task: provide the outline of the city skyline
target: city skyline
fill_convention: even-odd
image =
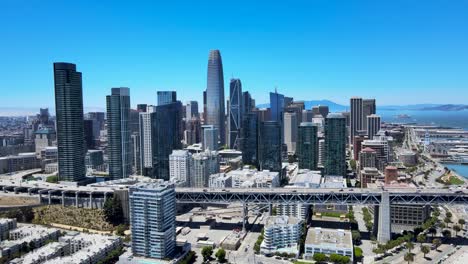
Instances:
[[[465,16],[466,3],[452,2],[450,6],[432,0],[423,4],[375,3],[365,2],[351,4],[311,3],[288,7],[273,5],[267,6],[268,12],[255,12],[265,6],[257,3],[243,9],[242,2],[231,8],[245,18],[242,22],[234,23],[223,13],[213,15],[217,22],[215,26],[197,19],[201,16],[212,14],[222,8],[207,4],[181,5],[171,18],[162,12],[176,8],[168,4],[154,5],[148,4],[128,9],[125,5],[100,6],[80,1],[70,14],[65,4],[52,5],[34,2],[27,6],[17,2],[3,3],[0,22],[11,25],[3,30],[3,36],[11,41],[0,43],[0,54],[6,61],[0,68],[4,102],[3,107],[32,106],[52,106],[53,81],[49,71],[53,62],[62,61],[78,64],[83,74],[84,107],[105,107],[105,95],[110,87],[121,86],[132,87],[133,102],[155,104],[157,90],[174,90],[179,92],[181,102],[192,100],[202,101],[202,92],[206,87],[206,56],[210,49],[221,49],[224,61],[224,93],[228,94],[227,88],[230,77],[240,78],[244,86],[260,104],[268,102],[268,93],[277,87],[280,93],[307,100],[326,99],[345,105],[345,98],[357,96],[376,98],[381,106],[397,102],[401,104],[420,103],[464,103],[460,94],[467,85],[466,68],[463,63],[467,58],[466,45],[468,41],[466,30],[468,22]],[[76,38],[66,31],[63,25],[52,23],[62,18],[63,14],[69,16],[73,34],[77,34]],[[24,67],[26,63],[34,69],[24,78]],[[128,11],[128,17],[120,22],[120,14]],[[53,21],[42,16],[53,13],[55,17]],[[49,30],[53,25],[62,35],[58,39],[57,31]],[[279,21],[275,15],[280,12],[285,17]],[[25,96],[36,90],[35,97]],[[61,44],[61,39],[67,40],[67,46]],[[92,44],[86,43],[85,39],[93,39]],[[111,41],[117,38],[123,41]]]

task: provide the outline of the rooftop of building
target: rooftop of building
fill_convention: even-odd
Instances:
[[[322,177],[320,171],[316,171],[304,170],[302,169],[298,171],[297,175],[290,180],[289,183],[290,184],[294,185],[300,183],[317,184],[318,186],[321,182]]]
[[[341,229],[332,229],[316,227],[314,228],[310,228],[307,233],[305,244],[313,245],[317,245],[338,248],[353,248],[351,233],[350,231]]]
[[[295,217],[282,215],[283,216],[270,216],[266,218],[265,223],[265,227],[288,225],[292,225],[297,224],[301,222],[301,220]]]
[[[360,151],[362,152],[373,153],[377,152],[375,150],[369,147],[365,147],[365,148]]]

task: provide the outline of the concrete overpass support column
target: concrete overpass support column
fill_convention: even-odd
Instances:
[[[78,207],[79,207],[79,192],[76,192],[75,195],[75,206]]]
[[[388,242],[391,238],[391,224],[390,205],[389,194],[387,191],[383,191],[385,192],[382,192],[382,197],[381,202],[379,207],[378,230],[377,238],[378,242],[382,244]]]
[[[62,192],[62,205],[64,208],[65,204],[65,192]]]
[[[48,194],[48,203],[50,206],[52,202],[51,198],[52,199],[51,197],[52,195],[50,191]]]
[[[39,190],[39,203],[42,203],[42,194]]]
[[[91,191],[89,195],[90,205],[91,210],[93,207],[93,200],[92,193]]]
[[[243,231],[246,231],[246,227],[248,215],[248,208],[247,203],[243,203],[242,220],[242,225]]]
[[[269,216],[272,216],[273,210],[273,205],[270,203],[268,206],[268,210]]]

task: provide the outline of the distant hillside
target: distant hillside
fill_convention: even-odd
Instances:
[[[468,105],[454,104],[425,104],[403,105],[380,105],[376,104],[379,111],[399,111],[403,110],[422,111],[457,111],[468,110]],[[328,100],[313,100],[309,101],[305,101],[305,108],[310,110],[313,106],[320,105],[324,105],[328,106],[331,112],[341,112],[349,110],[349,106],[341,105]],[[259,108],[266,108],[270,106],[269,103],[256,105]]]

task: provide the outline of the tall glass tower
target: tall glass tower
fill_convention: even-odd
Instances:
[[[260,170],[268,170],[277,172],[281,171],[282,162],[281,157],[282,148],[281,133],[281,126],[279,122],[273,121],[265,121],[260,124],[259,133],[259,160]]]
[[[229,121],[228,125],[229,129],[229,148],[234,149],[240,149],[240,133],[241,125],[243,110],[243,106],[242,87],[240,79],[231,79],[230,84],[230,88],[229,107],[228,111]]]
[[[59,180],[64,181],[79,181],[85,179],[85,148],[84,133],[83,110],[82,83],[82,73],[76,71],[76,65],[69,63],[54,63],[54,76],[55,94],[56,116],[58,154],[59,176]]]
[[[122,88],[112,88],[111,95],[106,96],[107,106],[107,119],[108,141],[109,169],[109,175],[111,179],[116,179],[127,178],[132,172],[132,157],[130,129],[130,93],[129,88],[120,87]]]
[[[324,167],[325,171],[325,175],[329,175],[346,176],[346,119],[340,114],[329,114],[325,120],[325,162]]]
[[[225,145],[225,113],[224,90],[224,82],[222,60],[219,50],[211,50],[209,56],[208,62],[207,85],[206,96],[207,112],[206,117],[205,124],[209,125],[213,125],[218,128],[219,132],[219,136],[221,145]]]
[[[317,127],[314,123],[310,122],[302,122],[298,128],[297,149],[297,154],[299,166],[300,169],[305,169],[316,170],[318,165],[319,148],[318,143],[317,131],[318,131]]]

